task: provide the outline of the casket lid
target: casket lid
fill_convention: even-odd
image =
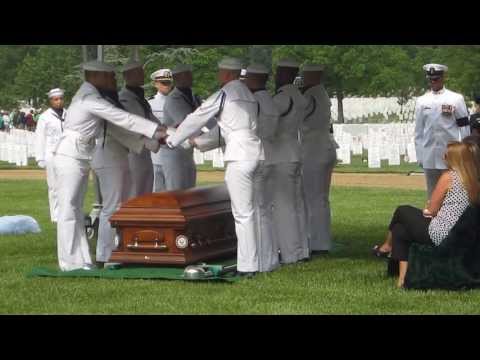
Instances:
[[[140,208],[171,209],[183,209],[216,203],[230,202],[229,194],[225,185],[217,185],[215,186],[210,186],[198,187],[187,190],[164,192],[148,194],[128,200],[128,201],[122,204],[122,208]]]

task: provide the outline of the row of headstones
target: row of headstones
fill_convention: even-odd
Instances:
[[[34,157],[35,153],[35,134],[25,130],[13,129],[8,133],[4,132],[0,132],[0,161],[11,163],[17,166],[28,166],[28,157]]]
[[[415,98],[409,100],[406,104],[402,106],[398,104],[398,98],[394,97],[388,98],[381,97],[377,98],[345,98],[343,101],[343,108],[344,118],[347,120],[351,120],[382,115],[386,118],[395,115],[399,117],[401,113],[413,114],[415,106]],[[332,106],[331,107],[332,119],[338,119],[338,104],[336,98],[332,98],[331,100]]]
[[[404,161],[408,163],[417,163],[414,140],[414,124],[408,123],[406,124],[358,124],[353,134],[348,131],[348,125],[344,125],[338,124],[334,125],[334,133],[335,139],[339,146],[337,153],[338,159],[344,164],[351,164],[351,155],[363,155],[364,150],[368,150],[367,161],[369,168],[381,168],[381,160],[388,160],[388,166],[401,165],[401,156],[404,156]]]

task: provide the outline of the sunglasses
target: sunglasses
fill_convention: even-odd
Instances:
[[[440,80],[441,79],[443,78],[440,76],[434,76],[432,77],[427,77],[427,79],[431,82],[435,82]]]

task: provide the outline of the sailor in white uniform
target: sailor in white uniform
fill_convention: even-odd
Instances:
[[[304,201],[302,178],[302,163],[300,137],[300,129],[309,104],[303,95],[293,83],[299,71],[299,63],[290,59],[281,59],[277,65],[275,81],[276,85],[276,93],[273,98],[279,112],[279,120],[277,130],[271,144],[271,157],[270,161],[273,166],[273,176],[275,180],[273,184],[274,221],[276,225],[276,234],[281,256],[281,262],[286,264],[308,259],[310,254],[306,224],[306,211]]]
[[[193,82],[192,67],[186,64],[179,64],[171,70],[175,86],[166,98],[164,106],[163,123],[166,127],[178,128],[183,121],[188,115],[196,110],[201,104],[200,100],[192,91]],[[180,147],[175,149],[161,149],[162,165],[165,181],[165,188],[167,191],[180,190],[196,187],[196,167],[193,156],[193,147],[187,149]]]
[[[430,86],[431,90],[417,99],[415,114],[416,123],[415,132],[415,143],[417,160],[424,170],[426,179],[428,197],[429,201],[433,191],[441,175],[447,168],[443,159],[447,146],[450,141],[460,141],[470,134],[468,110],[462,95],[449,90],[444,87],[445,74],[448,70],[447,66],[439,64],[426,64],[423,68]]]
[[[254,181],[259,162],[264,159],[263,148],[260,140],[256,134],[258,103],[245,84],[238,80],[243,66],[238,59],[226,58],[219,63],[219,80],[223,88],[211,96],[193,113],[186,118],[174,134],[165,139],[169,147],[175,148],[194,135],[215,117],[226,144],[224,159],[226,163],[226,173],[225,178],[230,197],[235,224],[238,243],[237,254],[237,267],[239,275],[250,277],[259,271],[257,245],[256,217],[254,203]]]
[[[257,134],[263,143],[265,160],[260,161],[255,180],[255,202],[257,217],[257,229],[259,272],[272,271],[279,267],[279,250],[275,239],[276,229],[276,224],[273,219],[273,183],[275,180],[272,176],[273,165],[270,163],[272,156],[272,147],[271,142],[276,133],[279,114],[276,106],[271,95],[266,89],[266,85],[269,75],[269,71],[263,64],[249,64],[246,70],[246,74],[245,83],[253,94],[258,103],[258,113]]]
[[[57,220],[58,212],[58,204],[55,174],[53,164],[53,153],[61,137],[63,130],[63,124],[66,114],[64,107],[64,90],[57,88],[48,91],[48,95],[50,106],[47,110],[40,115],[35,133],[35,155],[38,166],[46,169],[48,192],[49,206],[51,220],[54,224]]]
[[[173,79],[170,69],[161,69],[151,74],[151,78],[157,90],[157,94],[148,100],[153,112],[154,116],[163,124],[165,100],[172,89]],[[159,152],[151,154],[154,171],[154,181],[153,192],[160,192],[166,190],[165,175],[162,164],[163,164],[163,154],[167,151],[166,146],[162,146]]]
[[[154,139],[161,137],[163,133],[158,125],[146,119],[129,113],[113,105],[102,96],[103,91],[116,92],[115,74],[113,66],[99,61],[84,63],[85,81],[75,95],[70,106],[69,111],[64,123],[64,131],[54,154],[54,166],[57,178],[59,207],[57,227],[57,239],[59,267],[63,271],[79,269],[91,269],[93,265],[91,259],[86,235],[83,210],[83,205],[88,183],[88,176],[95,147],[95,139],[99,137],[105,120],[122,128],[144,135],[144,142],[157,143]]]
[[[119,93],[119,99],[124,109],[129,112],[150,120],[156,124],[160,124],[160,121],[154,116],[150,103],[145,99],[143,86],[144,84],[144,72],[142,64],[138,62],[130,62],[123,66],[121,70],[125,81],[125,85]],[[152,162],[152,158],[157,154],[152,152],[144,146],[139,154],[133,151],[128,154],[128,159],[130,171],[131,183],[130,197],[135,197],[147,194],[152,193],[154,181],[154,171]]]
[[[336,148],[330,132],[331,126],[331,104],[330,99],[322,83],[324,67],[318,64],[304,64],[303,69],[303,89],[304,95],[311,104],[302,125],[302,155],[305,202],[307,206],[307,225],[311,253],[331,251],[331,218],[329,196],[332,173],[336,163]]]

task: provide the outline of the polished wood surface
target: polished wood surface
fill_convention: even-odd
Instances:
[[[233,256],[236,252],[236,240],[234,223],[229,196],[225,185],[195,188],[184,191],[179,191],[155,193],[142,196],[126,201],[121,207],[110,219],[112,226],[116,228],[120,239],[120,243],[116,251],[112,252],[111,262],[148,264],[185,265],[226,256]],[[181,242],[182,237],[188,239],[186,244]]]

